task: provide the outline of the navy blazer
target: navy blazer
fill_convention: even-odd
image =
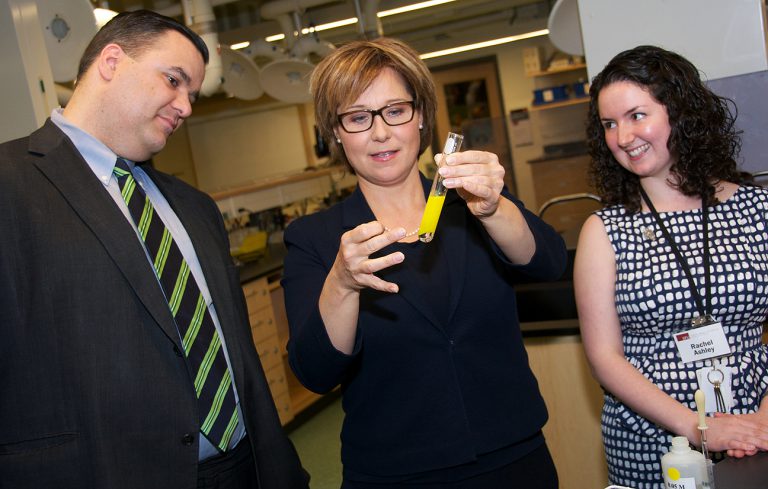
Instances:
[[[0,487],[25,488],[195,489],[197,483],[198,441],[199,425],[193,379],[182,354],[180,340],[167,303],[134,230],[65,134],[50,121],[30,136],[0,145],[0,358]],[[193,244],[215,304],[228,350],[262,489],[307,488],[307,481],[293,446],[282,431],[251,337],[245,302],[235,268],[230,257],[226,232],[216,204],[206,195],[177,179],[145,168],[185,227]]]
[[[536,381],[530,369],[517,318],[514,284],[522,280],[552,280],[562,275],[566,262],[566,249],[560,236],[504,190],[504,195],[521,209],[536,241],[536,252],[528,265],[513,265],[501,252],[455,191],[448,192],[434,240],[442,240],[449,260],[449,282],[448,323],[444,324],[423,306],[427,292],[418,284],[400,283],[400,294],[391,294],[368,289],[361,290],[359,319],[354,351],[348,356],[332,346],[319,312],[318,299],[326,277],[336,257],[341,235],[362,223],[376,220],[359,187],[349,198],[331,208],[296,220],[287,227],[284,238],[288,249],[283,280],[290,331],[289,351],[290,363],[299,380],[309,389],[322,393],[342,384],[345,418],[342,433],[342,458],[346,468],[357,473],[384,477],[399,474],[411,474],[472,461],[481,454],[513,445],[536,435],[546,422],[547,412]],[[425,196],[431,183],[422,176]]]

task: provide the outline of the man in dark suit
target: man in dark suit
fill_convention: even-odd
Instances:
[[[0,146],[0,487],[19,488],[245,488],[282,489],[307,488],[307,477],[290,442],[282,431],[250,334],[245,303],[219,211],[211,198],[178,180],[140,164],[162,149],[171,133],[188,117],[203,80],[208,53],[203,41],[183,24],[151,12],[138,11],[118,15],[96,35],[83,56],[73,97],[64,110],[56,109],[44,126],[27,137]]]

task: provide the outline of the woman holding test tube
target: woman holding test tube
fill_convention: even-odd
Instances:
[[[565,245],[555,231],[532,214],[503,187],[504,170],[495,154],[479,151],[462,151],[447,155],[439,171],[448,190],[433,239],[427,244],[417,237],[431,183],[418,172],[417,159],[431,141],[437,100],[431,75],[417,53],[398,40],[382,38],[371,41],[355,41],[337,49],[318,64],[311,77],[317,123],[324,138],[331,141],[332,158],[344,162],[359,179],[355,193],[329,209],[297,219],[285,230],[286,254],[283,283],[291,335],[288,347],[291,367],[305,387],[322,394],[341,384],[345,417],[341,437],[345,489],[416,485],[420,488],[557,488],[557,475],[542,434],[547,412],[526,356],[517,317],[514,288],[516,281],[557,279],[566,267]]]

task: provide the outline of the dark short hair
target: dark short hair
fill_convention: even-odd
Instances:
[[[204,63],[208,64],[209,56],[208,48],[202,38],[188,27],[172,18],[147,10],[137,10],[133,11],[120,13],[114,17],[98,31],[89,44],[80,60],[77,77],[78,81],[85,74],[104,47],[112,43],[118,44],[128,55],[134,57],[139,55],[153,45],[157,38],[172,30],[178,32],[190,40],[202,56]]]
[[[354,102],[370,85],[385,68],[390,68],[402,76],[409,94],[413,97],[415,109],[420,112],[423,122],[423,128],[420,132],[420,155],[431,143],[437,103],[434,82],[430,72],[416,51],[402,41],[390,38],[381,37],[373,40],[356,40],[343,45],[321,60],[311,74],[310,87],[314,99],[316,123],[323,139],[330,142],[331,160],[344,163],[350,171],[354,172],[340,144],[335,144],[334,127],[338,124],[337,111],[340,107]]]
[[[645,90],[666,109],[671,130],[667,144],[670,154],[676,160],[670,172],[677,177],[677,189],[685,195],[703,197],[708,204],[716,203],[714,182],[721,180],[742,183],[749,180],[748,174],[739,172],[736,161],[741,147],[740,132],[735,129],[736,107],[733,102],[712,92],[701,79],[697,68],[681,55],[655,46],[642,45],[617,54],[591,82],[587,132],[591,160],[590,178],[598,194],[606,205],[622,204],[630,213],[640,209],[639,178],[618,164],[606,143],[605,134],[598,108],[598,99],[602,89],[615,82],[630,82]]]

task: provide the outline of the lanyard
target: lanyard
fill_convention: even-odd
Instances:
[[[640,188],[640,194],[648,206],[674,254],[678,262],[682,268],[688,280],[690,289],[699,313],[699,317],[703,319],[711,313],[711,286],[709,245],[708,234],[708,209],[704,203],[704,199],[702,198],[703,245],[704,251],[703,261],[705,280],[706,304],[702,301],[702,298],[694,282],[690,268],[661,218],[641,185]]]

